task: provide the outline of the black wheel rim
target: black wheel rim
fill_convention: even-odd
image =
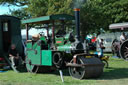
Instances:
[[[124,59],[128,59],[128,41],[124,41],[126,42],[122,43],[120,50],[120,56]]]

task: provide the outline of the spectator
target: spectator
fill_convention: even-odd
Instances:
[[[126,40],[126,36],[124,32],[123,32],[121,36],[120,37],[120,42],[122,43]]]
[[[100,49],[100,53],[101,53],[100,57],[103,57],[103,51],[105,48],[103,44],[103,40],[104,41],[102,38],[100,44],[99,42]]]
[[[12,44],[10,49],[9,52],[9,59],[11,60],[12,66],[17,66],[19,62],[19,55],[16,49],[16,48],[15,44]]]

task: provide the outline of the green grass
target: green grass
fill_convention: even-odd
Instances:
[[[70,76],[69,75],[67,71],[64,72],[64,81],[66,82],[62,83],[59,75],[59,72],[55,71],[57,72],[49,74],[44,73],[46,74],[33,74],[25,72],[23,73],[15,73],[15,72],[11,70],[7,72],[1,73],[0,74],[0,85],[128,85],[128,61],[125,61],[121,59],[110,58],[109,63],[109,67],[107,70],[105,67],[104,72],[100,78],[94,79],[87,79],[81,80],[75,79]]]

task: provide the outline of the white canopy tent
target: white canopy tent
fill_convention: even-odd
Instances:
[[[124,28],[128,28],[128,22],[123,22],[125,23],[117,23],[111,24],[109,25],[109,29],[119,29],[123,30]]]

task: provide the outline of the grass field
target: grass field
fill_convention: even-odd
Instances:
[[[66,82],[62,83],[59,75],[59,72],[56,71],[56,73],[46,74],[33,74],[25,72],[23,73],[15,73],[15,72],[11,70],[7,72],[1,73],[0,74],[0,85],[128,85],[128,61],[125,61],[121,59],[114,58],[110,58],[109,61],[109,65],[110,65],[108,69],[106,69],[105,67],[104,72],[100,78],[94,79],[90,79],[78,80],[71,77],[69,75],[67,71],[64,72],[64,81]]]

